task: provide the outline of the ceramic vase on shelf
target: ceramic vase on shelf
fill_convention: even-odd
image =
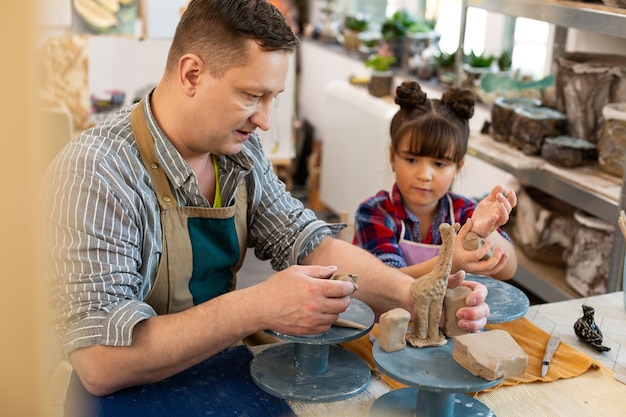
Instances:
[[[598,144],[598,160],[600,169],[603,171],[619,178],[623,178],[624,174],[624,166],[626,162],[626,101],[619,103],[610,103],[605,105],[602,110],[602,114],[604,123],[599,135]]]
[[[362,43],[359,37],[359,32],[353,30],[345,29],[343,32],[344,41],[344,45],[345,49],[349,52],[358,52],[361,44]]]
[[[394,75],[392,70],[387,71],[372,71],[371,77],[368,86],[368,90],[370,94],[376,97],[390,96],[393,83]]]

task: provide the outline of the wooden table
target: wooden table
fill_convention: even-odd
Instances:
[[[554,417],[574,417],[603,416],[610,417],[624,415],[626,408],[626,386],[615,380],[612,371],[604,367],[597,371],[590,371],[578,377],[549,383],[533,383],[501,388],[489,393],[480,394],[476,397],[491,409],[499,417],[527,417],[531,416]],[[368,416],[371,404],[390,389],[381,381],[373,381],[365,392],[346,400],[336,403],[313,403],[289,402],[295,413],[300,417],[317,417],[321,416],[344,417]]]
[[[590,356],[600,364],[600,368],[587,371],[580,376],[548,383],[538,382],[501,387],[489,392],[480,393],[476,397],[499,417],[556,416],[570,417],[587,416],[611,417],[626,415],[626,386],[614,379],[614,371],[626,375],[626,312],[624,308],[623,292],[532,306],[524,317],[547,333],[560,336],[563,343]],[[230,399],[240,398],[244,392],[256,393],[249,398],[264,398],[259,400],[250,400],[248,412],[255,416],[277,415],[267,407],[287,409],[287,405],[276,398],[259,390],[248,376],[250,360],[255,355],[274,345],[250,347],[251,354],[241,346],[223,355],[218,355],[187,371],[159,383],[132,389],[99,399],[88,395],[74,398],[91,400],[67,403],[65,412],[75,409],[78,413],[66,413],[66,416],[83,415],[120,416],[116,408],[130,407],[130,415],[137,415],[134,411],[138,406],[142,415],[159,417],[175,411],[179,416],[196,415],[202,412],[225,411],[233,404]],[[287,401],[297,417],[350,417],[369,416],[370,408],[376,399],[390,391],[390,387],[373,371],[371,380],[360,394],[334,403]],[[590,305],[596,309],[595,321],[604,333],[603,344],[612,348],[610,352],[598,353],[579,341],[573,333],[573,323],[581,315],[581,304]],[[88,409],[101,407],[109,411],[98,413],[80,413],[83,404]]]
[[[530,416],[571,417],[604,416],[609,417],[626,415],[626,386],[614,379],[614,372],[626,373],[626,358],[624,354],[626,347],[626,314],[623,303],[623,292],[539,305],[531,306],[525,317],[548,333],[561,336],[562,341],[598,360],[604,365],[597,370],[591,370],[577,377],[548,383],[539,382],[499,388],[494,391],[478,394],[477,398],[486,405],[499,417],[526,417]],[[389,387],[382,381],[374,378],[365,391],[354,397],[335,403],[319,403],[289,402],[292,408],[299,417],[316,417],[320,416],[347,417],[368,416],[371,405],[378,397],[389,391]],[[598,353],[577,340],[572,327],[581,305],[586,303],[596,308],[596,322],[604,333],[605,344],[612,348],[608,355]]]

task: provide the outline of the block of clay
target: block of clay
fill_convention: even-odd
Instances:
[[[573,138],[566,135],[561,135],[554,137],[545,137],[541,150],[541,157],[551,163],[558,166],[570,168],[585,165],[597,159],[598,155],[597,145],[586,140],[578,138]]]
[[[512,122],[510,137],[509,136],[510,144],[519,149],[526,155],[533,156],[540,153],[545,137],[552,136],[557,136],[563,134],[567,126],[567,115],[548,107],[520,106],[515,108],[515,115]]]
[[[402,308],[395,308],[384,313],[380,316],[379,323],[379,340],[381,348],[387,352],[399,351],[406,348],[406,333],[411,316],[409,312]]]
[[[452,338],[461,334],[465,334],[468,332],[461,330],[458,326],[458,320],[456,316],[456,311],[460,308],[465,306],[465,300],[471,291],[470,287],[464,286],[459,286],[455,288],[450,288],[446,290],[443,306],[445,318],[443,331],[447,338]]]
[[[509,143],[511,124],[514,117],[514,112],[515,108],[524,105],[535,106],[537,107],[541,105],[541,101],[535,98],[513,97],[499,97],[494,100],[492,107],[491,116],[492,123],[491,128],[491,133],[494,140],[501,142]]]
[[[512,377],[523,374],[528,362],[528,356],[512,337],[504,330],[498,329],[476,333],[470,333],[454,337],[453,359],[471,373],[489,380]]]

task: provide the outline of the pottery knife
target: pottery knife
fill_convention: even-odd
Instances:
[[[552,358],[560,343],[560,338],[557,336],[552,336],[547,343],[542,361],[541,374],[542,377],[545,377],[548,371],[549,366]]]

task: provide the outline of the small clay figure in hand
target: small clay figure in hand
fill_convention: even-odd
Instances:
[[[338,280],[350,282],[354,285],[353,295],[359,288],[356,282],[358,279],[358,275],[352,274],[336,274],[330,277],[331,280]]]
[[[330,277],[331,280],[338,280],[350,282],[352,283],[354,287],[353,294],[358,290],[358,286],[356,282],[358,279],[358,275],[352,274],[336,274]],[[341,327],[359,329],[361,330],[367,328],[367,326],[361,324],[350,320],[339,318],[332,326]]]
[[[602,345],[603,337],[602,333],[595,323],[594,316],[595,311],[593,307],[585,305],[582,306],[583,312],[583,316],[576,321],[574,325],[574,331],[578,338],[600,352],[605,352],[610,350],[610,347],[604,346]]]
[[[435,266],[431,272],[424,276],[415,280],[411,285],[411,292],[414,302],[413,329],[407,333],[407,342],[415,347],[440,346],[447,344],[446,338],[439,329],[439,324],[443,308],[443,303],[448,283],[447,279],[451,270],[456,234],[460,227],[458,223],[453,224],[441,223],[440,228],[442,243]]]
[[[487,243],[487,240],[475,232],[471,231],[467,233],[467,234],[464,240],[464,249],[472,251],[477,249],[481,247]],[[494,253],[492,248],[485,254],[481,260],[486,260],[490,258]]]

